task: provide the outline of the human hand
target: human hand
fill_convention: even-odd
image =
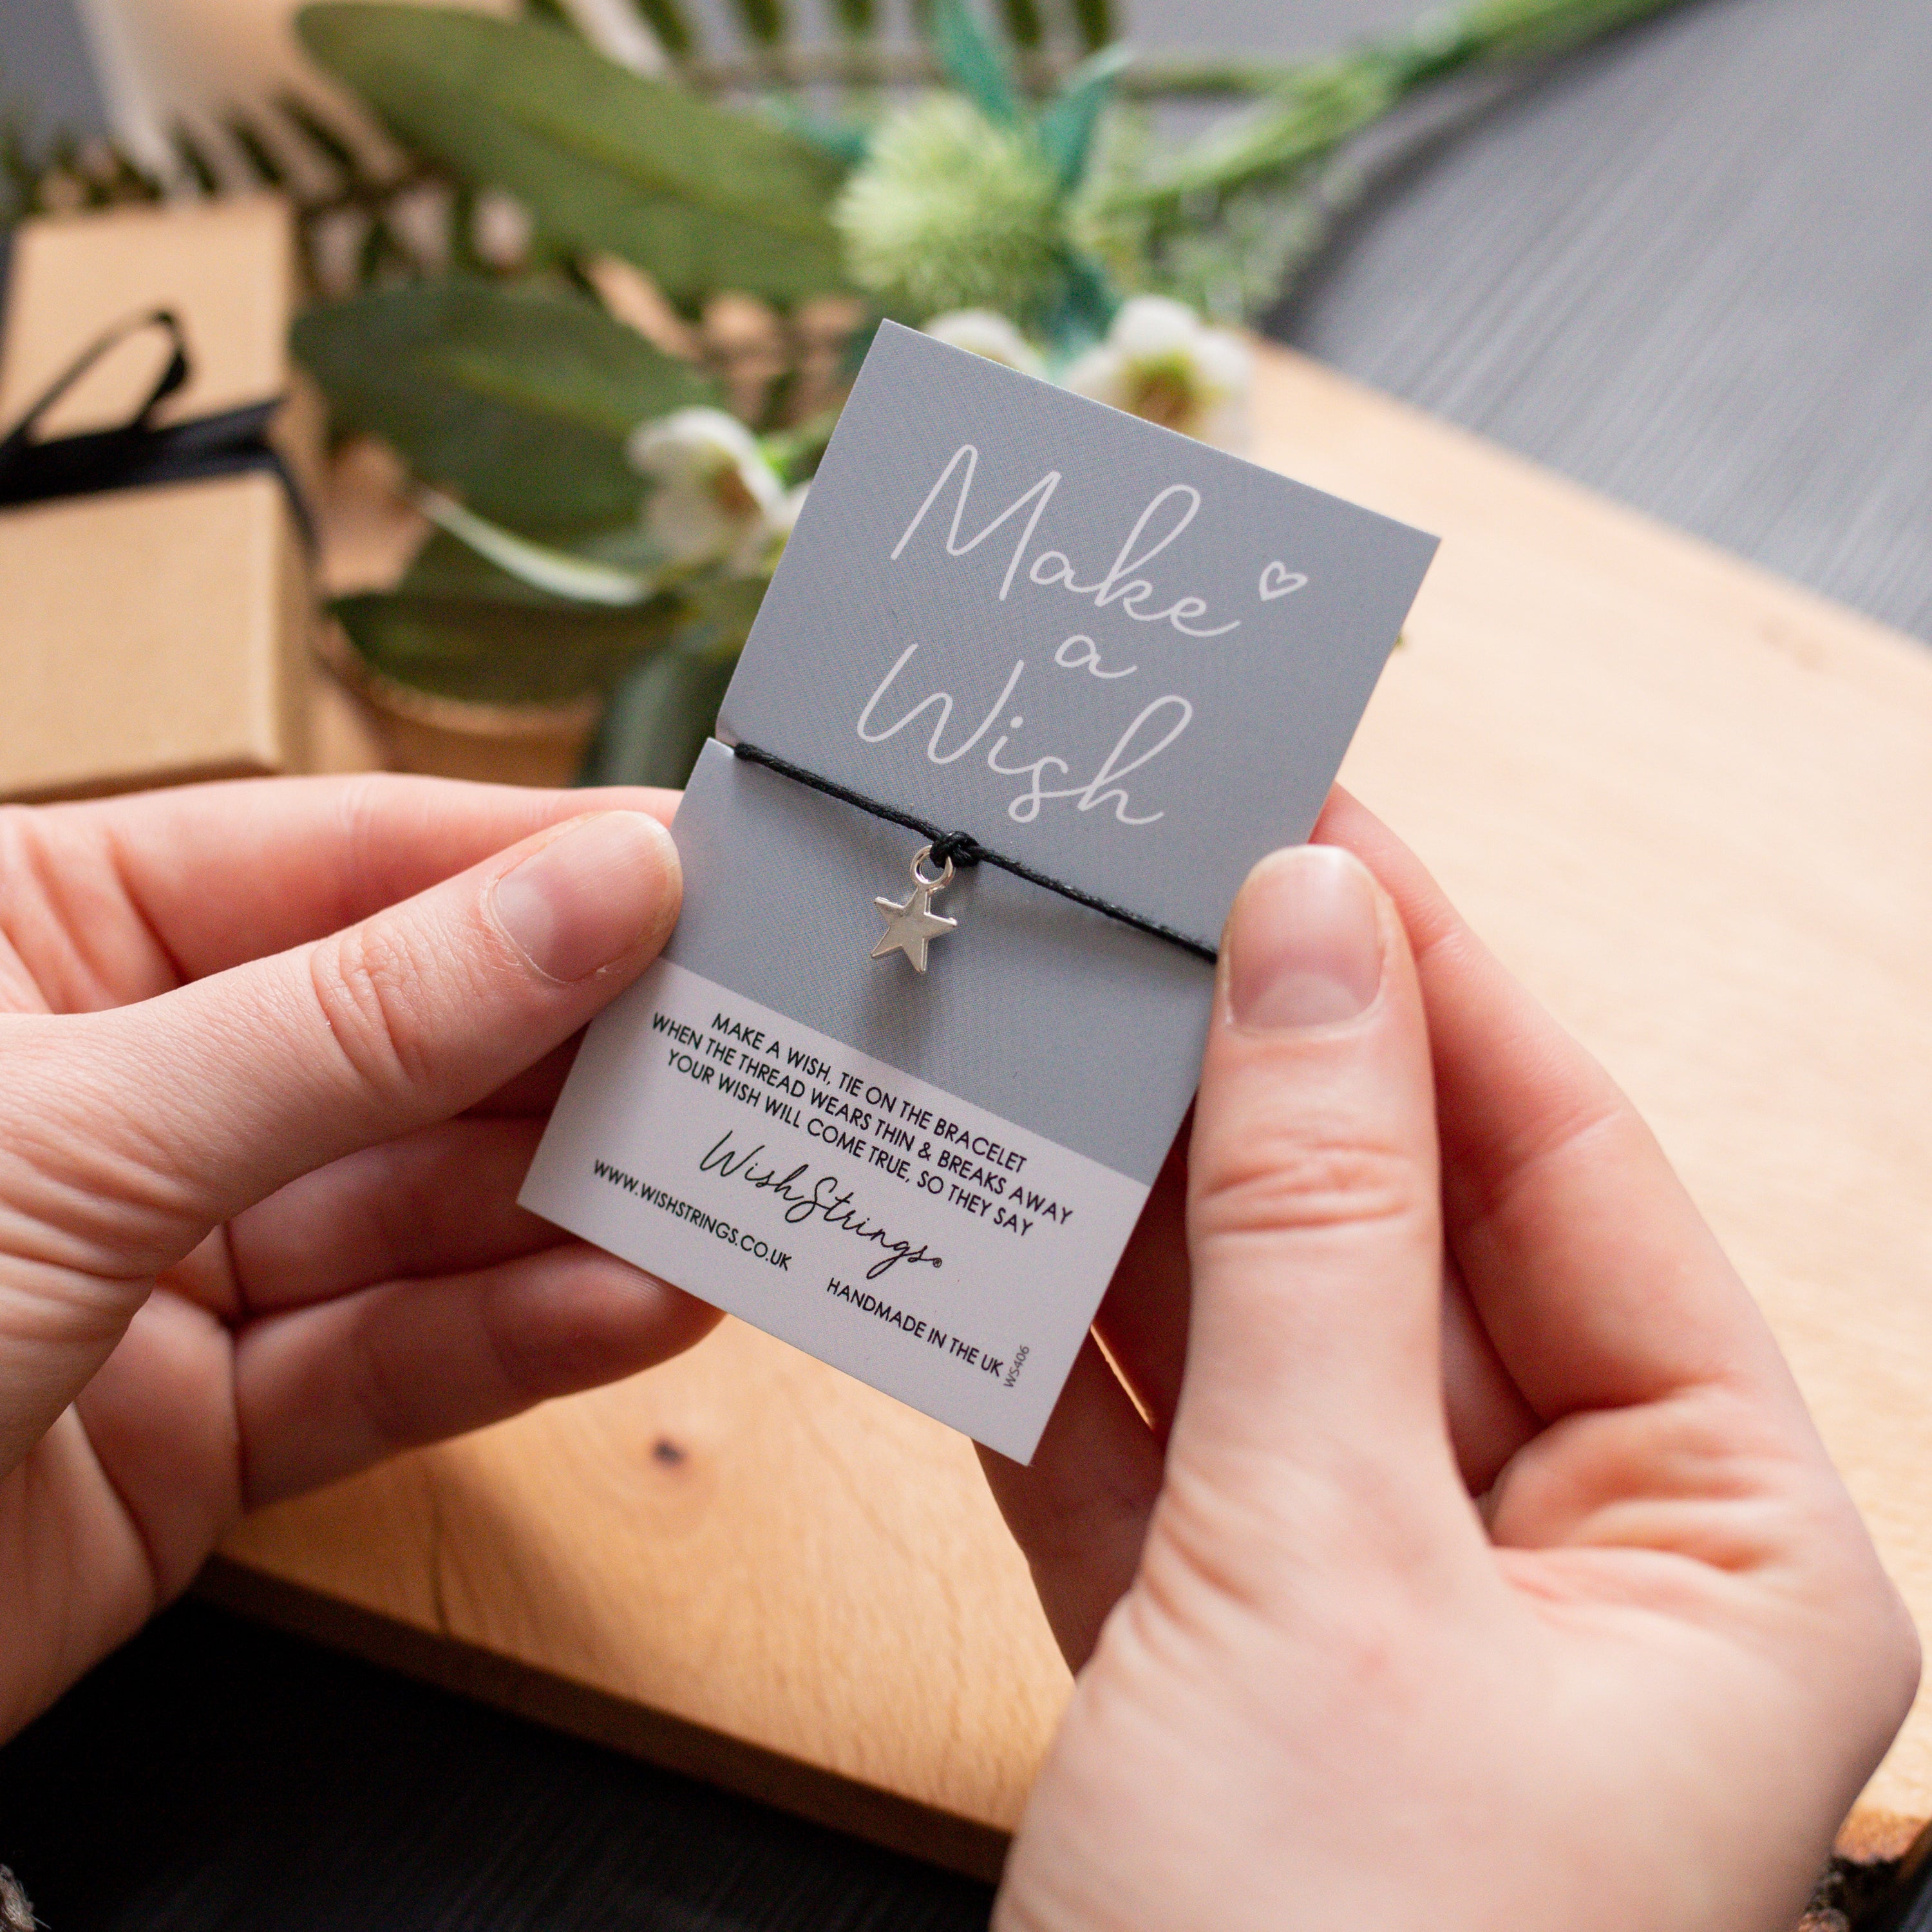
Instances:
[[[517,1208],[514,1200],[576,1031],[654,957],[677,916],[680,881],[664,793],[546,793],[388,777],[213,785],[83,805],[0,810],[0,1737],[10,1733],[186,1583],[240,1510],[347,1474],[394,1450],[488,1424],[549,1396],[629,1373],[688,1346],[716,1313]]]
[[[1513,1932],[1770,1932],[1795,1920],[1840,1820],[1902,1720],[1917,1678],[1917,1641],[1767,1330],[1644,1126],[1606,1078],[1483,951],[1414,860],[1358,806],[1338,794],[1317,833],[1337,850],[1276,854],[1247,882],[1230,922],[1188,1162],[1165,1175],[1098,1326],[1138,1405],[1090,1340],[1030,1468],[984,1459],[1078,1679],[1010,1858],[995,1925],[1018,1928],[1510,1927]]]

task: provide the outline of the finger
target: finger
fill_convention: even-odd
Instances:
[[[173,1598],[191,1581],[215,1538],[238,1508],[236,1443],[230,1388],[232,1354],[228,1332],[204,1310],[164,1292],[152,1295],[137,1311],[116,1349],[73,1405],[99,1467],[134,1533],[148,1585],[146,1614]]]
[[[257,781],[190,786],[136,796],[38,808],[30,828],[41,855],[36,872],[56,881],[96,881],[85,920],[92,945],[124,923],[128,940],[151,955],[143,994],[286,949],[342,928],[483,860],[513,844],[595,808],[645,811],[668,824],[676,794],[655,790],[549,790],[388,774]],[[86,976],[104,989],[124,976],[104,971]],[[73,1000],[74,1009],[110,1003],[102,994]],[[112,916],[116,900],[135,917],[118,923]]]
[[[1148,1198],[1094,1324],[1109,1360],[1131,1392],[1158,1442],[1166,1442],[1184,1376],[1190,1302],[1185,1213],[1191,1111]],[[1450,1438],[1466,1484],[1473,1495],[1483,1494],[1514,1454],[1542,1425],[1510,1379],[1471,1302],[1454,1260],[1445,1264],[1443,1290],[1443,1378]]]
[[[698,1341],[719,1319],[717,1311],[584,1244],[571,1243],[489,1270],[433,1280],[392,1282],[316,1306],[270,1316],[246,1329],[237,1342],[235,1374],[245,1505],[251,1507],[344,1476],[398,1450],[482,1426],[550,1398],[614,1380],[665,1360]]]
[[[572,1034],[654,956],[676,914],[680,880],[674,847],[656,820],[634,812],[605,812],[574,821],[326,940],[214,976],[150,1001],[59,1024],[84,1096],[55,1120],[60,1142],[116,1169],[103,1203],[106,1237],[94,1266],[147,1273],[167,1264],[184,1222],[220,1222],[309,1168],[464,1110]]]
[[[1090,1654],[1106,1617],[1133,1579],[1162,1473],[1160,1448],[1132,1400],[1090,1337],[1084,1344],[1029,1466],[1023,1466],[982,1447],[979,1455],[992,1492],[1029,1565],[1043,1610],[1069,1666],[1077,1672]]]
[[[1418,860],[1357,802],[1337,792],[1324,813],[1316,836],[1356,850],[1393,895],[1412,938],[1428,1016],[1442,1125],[1446,1228],[1476,1311],[1504,1370],[1537,1414],[1546,1421],[1576,1411],[1651,1401],[1692,1384],[1743,1377],[1759,1389],[1790,1391],[1790,1378],[1767,1328],[1650,1132],[1603,1069],[1540,1008],[1478,940]]]
[[[1186,1147],[1191,1130],[1191,1111],[1156,1178],[1101,1305],[1094,1326],[1109,1359],[1130,1390],[1159,1442],[1166,1438],[1184,1376],[1190,1301],[1186,1225]]]
[[[1465,1486],[1473,1496],[1483,1496],[1519,1450],[1541,1430],[1542,1423],[1508,1374],[1476,1310],[1453,1257],[1445,1263],[1442,1340],[1444,1398],[1451,1444]]]
[[[1227,928],[1190,1156],[1193,1310],[1186,1377],[1168,1451],[1176,1522],[1192,1522],[1231,1562],[1340,1550],[1367,1538],[1383,1553],[1421,1550],[1449,1522],[1472,1523],[1449,1453],[1441,1385],[1442,1242],[1433,1100],[1420,1000],[1399,920],[1366,868],[1345,852],[1307,847],[1274,854],[1256,868],[1239,894]]]
[[[1083,1351],[1030,1466],[1024,1467],[982,1448],[980,1456],[1002,1514],[1028,1559],[1043,1608],[1070,1669],[1082,1668],[1112,1607],[1132,1581],[1162,1473],[1161,1454],[1184,1373],[1189,1300],[1185,1219],[1186,1126],[1156,1182],[1095,1322],[1108,1360],[1090,1343]],[[1443,1286],[1443,1375],[1451,1438],[1463,1483],[1480,1496],[1540,1425],[1500,1364],[1454,1269],[1448,1269]]]
[[[558,1100],[581,1042],[581,1035],[575,1035],[516,1075],[469,1110],[477,1117],[546,1118]]]
[[[292,1181],[230,1223],[229,1250],[236,1296],[231,1314],[242,1318],[307,1304],[386,1281],[474,1270],[556,1244],[562,1238],[556,1226],[515,1204],[543,1128],[537,1120],[464,1118],[437,1124],[350,1154]]]

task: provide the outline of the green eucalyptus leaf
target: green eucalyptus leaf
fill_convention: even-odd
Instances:
[[[365,286],[376,283],[386,265],[394,263],[406,271],[413,266],[392,235],[386,218],[379,212],[370,218],[358,253],[356,280]]]
[[[562,702],[616,686],[636,663],[663,647],[677,621],[677,612],[666,600],[633,610],[615,611],[554,604],[540,608],[509,599],[496,601],[406,587],[394,592],[362,594],[338,599],[332,608],[357,651],[373,669],[400,683],[436,694],[496,704]]]
[[[1144,182],[1127,197],[1143,203],[1184,208],[1194,196],[1221,197],[1252,182],[1293,185],[1306,171],[1324,161],[1346,140],[1381,119],[1401,99],[1406,85],[1400,53],[1373,48],[1311,63],[1292,72],[1274,94],[1246,112],[1220,122],[1149,170]]]
[[[472,512],[439,491],[424,491],[419,506],[436,526],[507,572],[538,589],[568,602],[611,608],[634,608],[648,601],[660,589],[659,573],[619,566],[555,544],[536,542]]]
[[[863,122],[815,112],[791,96],[779,96],[766,104],[766,114],[778,124],[826,151],[849,170],[864,161],[871,148],[872,128]]]
[[[943,69],[954,85],[996,124],[1014,124],[1020,118],[1019,100],[1004,52],[962,0],[934,0],[931,28],[935,52]]]
[[[845,171],[835,157],[755,114],[711,104],[676,82],[641,76],[603,57],[580,40],[536,20],[502,20],[454,9],[338,2],[306,8],[298,18],[303,40],[319,60],[372,105],[401,138],[474,183],[504,188],[524,202],[540,231],[560,247],[615,254],[649,272],[674,300],[692,304],[725,287],[789,302],[842,286],[838,244],[826,213]]]
[[[484,281],[452,278],[372,292],[306,311],[293,328],[294,350],[322,385],[338,428],[376,434],[394,445],[419,476],[454,488],[476,513],[524,531],[615,524],[635,518],[645,487],[623,456],[622,440],[639,421],[715,398],[711,386],[586,300],[546,292],[510,290]]]
[[[553,610],[572,608],[562,601],[507,572],[459,541],[440,530],[432,531],[396,589],[401,594],[430,598],[514,604],[534,610]]]
[[[1063,192],[1071,191],[1082,180],[1102,114],[1113,96],[1120,74],[1132,62],[1132,50],[1118,44],[1091,56],[1072,70],[1040,118],[1038,136]]]
[[[761,604],[769,580],[749,577],[722,577],[696,584],[683,595],[686,616],[681,638],[687,650],[728,653],[734,658],[747,637]]]
[[[1058,361],[1070,360],[1103,338],[1120,304],[1103,268],[1092,256],[1070,248],[1057,266],[1051,300],[1045,309],[1040,326]]]

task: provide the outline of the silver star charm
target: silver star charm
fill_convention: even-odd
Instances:
[[[930,845],[922,848],[912,861],[913,892],[903,903],[881,896],[874,898],[875,907],[886,918],[887,928],[869,956],[881,959],[895,950],[902,952],[915,970],[922,975],[927,970],[928,946],[932,940],[957,930],[958,920],[931,911],[933,896],[951,882],[954,868],[950,860],[945,860],[944,873],[934,878],[921,869],[932,853]]]

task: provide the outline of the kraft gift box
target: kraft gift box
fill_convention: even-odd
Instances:
[[[0,799],[40,800],[87,796],[200,779],[299,771],[309,765],[313,598],[306,541],[284,481],[260,470],[52,497],[0,508]],[[298,483],[316,475],[321,410],[292,376],[285,346],[297,288],[290,211],[274,196],[214,202],[130,208],[30,221],[15,232],[0,343],[0,432],[10,430],[83,351],[118,326],[158,310],[178,318],[189,364],[187,381],[154,411],[157,426],[181,424],[280,398],[268,436]],[[169,357],[164,334],[140,328],[91,369],[35,428],[38,438],[65,437],[127,423]]]

